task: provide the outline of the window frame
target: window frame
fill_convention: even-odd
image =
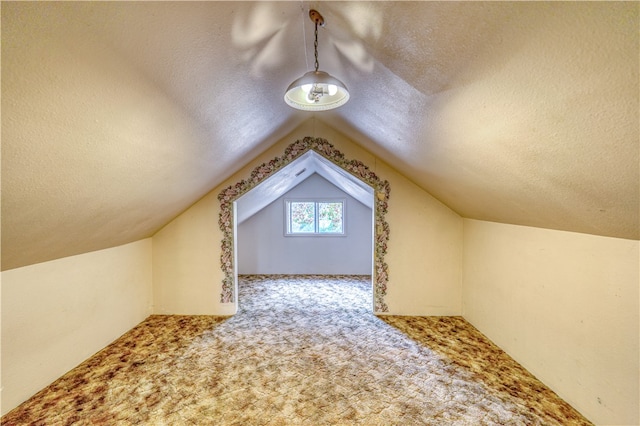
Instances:
[[[347,202],[346,198],[286,198],[284,201],[284,235],[287,237],[343,237],[347,236],[346,210]],[[314,203],[314,232],[291,232],[291,221],[290,217],[291,209],[291,203],[297,203],[295,202],[306,203]],[[318,208],[320,203],[341,203],[342,207],[342,232],[319,232],[319,221]]]

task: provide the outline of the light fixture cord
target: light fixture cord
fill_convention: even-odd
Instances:
[[[303,16],[302,18],[302,22],[303,44],[303,48],[305,55],[305,65],[306,65],[305,69],[308,69],[308,57],[306,47],[306,31],[305,22],[304,11],[305,13],[304,4],[302,0],[301,1],[301,11]]]
[[[318,72],[319,65],[318,58],[318,22],[316,19],[315,24],[315,40],[314,44],[315,56],[315,71]]]

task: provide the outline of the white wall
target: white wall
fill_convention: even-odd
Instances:
[[[151,238],[122,246],[55,260],[2,272],[2,322],[1,326],[2,414],[6,413],[145,319],[152,312]]]
[[[464,317],[569,403],[597,424],[634,425],[639,424],[639,250],[639,242],[635,241],[464,219]]]
[[[244,167],[175,219],[153,237],[154,312],[165,314],[205,314],[228,315],[234,313],[234,305],[219,303],[223,276],[220,266],[221,243],[222,235],[218,225],[220,207],[217,196],[221,190],[249,176],[252,169],[261,164],[282,155],[288,145],[307,136],[322,137],[329,141],[349,159],[359,160],[370,167],[379,177],[390,181],[391,191],[387,219],[390,226],[390,237],[386,259],[389,267],[389,277],[387,301],[391,315],[460,315],[462,311],[461,275],[463,230],[462,218],[369,152],[352,142],[349,138],[319,122],[309,120],[263,153],[258,155]]]
[[[239,225],[237,234],[238,266],[238,274],[325,274],[372,275],[372,210],[331,183],[317,174],[313,174],[291,190]],[[285,236],[285,200],[290,198],[303,199],[345,199],[344,213],[346,236]]]

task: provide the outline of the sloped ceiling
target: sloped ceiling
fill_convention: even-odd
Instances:
[[[259,153],[313,116],[383,159],[464,217],[639,240],[639,2],[148,2],[2,2],[2,269],[7,269],[126,243],[151,235]],[[320,32],[320,68],[342,79],[353,94],[349,104],[331,112],[308,113],[292,110],[281,100],[287,84],[313,67],[313,27],[307,16],[309,6],[319,9],[328,23]]]
[[[237,199],[236,220],[240,224],[307,179],[314,174],[317,174],[370,209],[373,209],[373,188],[368,185],[315,152],[310,150],[285,166],[251,190]]]

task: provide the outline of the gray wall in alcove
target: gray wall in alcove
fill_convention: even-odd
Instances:
[[[327,274],[370,275],[372,270],[372,210],[355,199],[319,175],[314,174],[300,184],[239,225],[237,233],[238,274]],[[346,216],[345,227],[347,236],[285,236],[284,200],[291,198],[337,198],[346,200],[345,210]]]

